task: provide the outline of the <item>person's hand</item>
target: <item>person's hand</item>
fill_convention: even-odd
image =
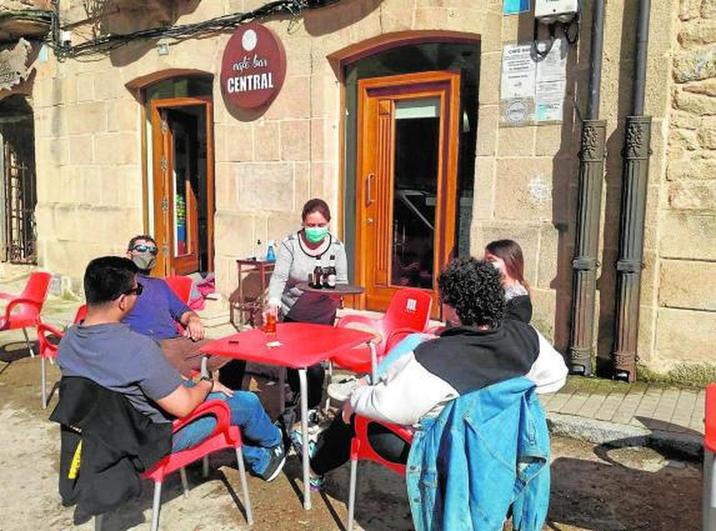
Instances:
[[[342,418],[344,423],[346,424],[350,424],[350,419],[354,412],[349,400],[343,403],[342,414]]]
[[[204,327],[199,317],[195,315],[189,316],[186,326],[185,335],[194,341],[198,341],[204,338],[205,334]]]
[[[220,392],[224,394],[228,397],[232,397],[234,395],[234,391],[230,389],[223,384],[218,381],[219,380],[214,380],[213,382],[213,386],[211,392]]]

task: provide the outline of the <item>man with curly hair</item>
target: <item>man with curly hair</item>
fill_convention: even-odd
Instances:
[[[346,462],[349,458],[350,440],[354,434],[351,417],[354,413],[380,421],[409,426],[415,425],[424,417],[437,417],[446,404],[460,396],[515,377],[525,376],[535,383],[538,393],[555,392],[566,382],[567,369],[562,357],[541,334],[524,322],[505,318],[505,297],[500,272],[489,263],[471,258],[459,258],[450,263],[438,279],[440,297],[448,326],[438,337],[424,342],[393,361],[389,367],[381,367],[382,381],[356,387],[344,405],[343,416],[339,415],[318,441],[311,463],[312,485],[319,486],[322,475]],[[406,463],[409,448],[394,434],[374,423],[371,444],[386,460]]]

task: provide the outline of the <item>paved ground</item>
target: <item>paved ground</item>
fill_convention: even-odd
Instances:
[[[702,436],[703,391],[605,381],[573,377],[561,392],[543,397],[553,434],[552,497],[548,529],[565,530],[699,529],[701,475],[698,460]],[[4,488],[10,491],[0,515],[0,530],[31,529],[65,529],[71,526],[73,510],[60,507],[56,496],[57,448],[57,429],[46,420],[48,413],[39,407],[39,360],[28,358],[19,333],[0,333],[0,463]],[[318,499],[314,510],[306,514],[299,505],[300,473],[298,461],[292,457],[283,476],[270,486],[252,477],[250,487],[257,523],[254,529],[337,529],[346,517],[348,466],[330,474],[326,494]],[[230,454],[222,454],[213,459],[218,471],[204,481],[196,468],[189,479],[196,486],[187,500],[180,495],[178,477],[168,483],[162,517],[163,529],[229,529],[244,526],[238,499],[238,476]],[[410,529],[410,520],[402,480],[372,464],[362,464],[357,521],[365,529]],[[130,529],[150,518],[151,493],[148,486],[142,498],[108,517],[106,529]],[[78,301],[51,298],[43,314],[46,321],[68,325],[78,305]],[[258,377],[253,384],[270,410],[275,409],[269,388]],[[210,327],[209,332],[214,338],[232,332],[229,326]],[[0,285],[0,291],[19,291],[23,281]],[[49,380],[54,382],[60,374],[52,365]]]

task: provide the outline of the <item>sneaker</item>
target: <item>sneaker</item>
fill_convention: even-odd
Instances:
[[[302,455],[303,441],[302,435],[300,430],[296,429],[290,433],[289,437],[292,445],[296,453],[300,456]],[[308,453],[309,459],[313,458],[316,452],[316,443],[309,435],[309,440]]]
[[[282,444],[279,444],[270,449],[270,460],[264,471],[257,476],[268,482],[273,481],[281,471],[286,461],[285,452]]]
[[[290,435],[291,442],[294,449],[298,456],[302,456],[303,441],[300,430],[293,430]],[[315,476],[311,474],[309,477],[309,487],[312,492],[318,492],[322,490],[324,486],[325,480],[324,476]],[[309,438],[308,456],[310,460],[315,455],[317,447],[315,441]]]
[[[351,376],[334,383],[329,384],[327,388],[327,393],[330,398],[338,402],[344,402],[348,400],[353,390],[357,387],[358,383],[357,378]]]
[[[319,492],[323,490],[325,483],[325,476],[313,476],[309,475],[309,487],[311,492]]]

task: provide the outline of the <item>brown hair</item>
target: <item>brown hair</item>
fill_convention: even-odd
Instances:
[[[157,245],[156,241],[152,236],[148,235],[136,235],[129,241],[127,249],[129,251],[131,251],[138,240],[144,240],[153,243],[156,247]]]
[[[311,214],[315,212],[319,213],[325,218],[327,222],[330,222],[331,216],[329,207],[327,203],[323,200],[319,198],[313,198],[306,202],[303,208],[302,213],[302,221],[305,221],[306,217]]]
[[[529,285],[524,277],[524,259],[521,247],[517,242],[507,239],[491,241],[485,248],[486,251],[504,261],[507,272],[510,277],[520,282],[525,288],[529,289]]]

